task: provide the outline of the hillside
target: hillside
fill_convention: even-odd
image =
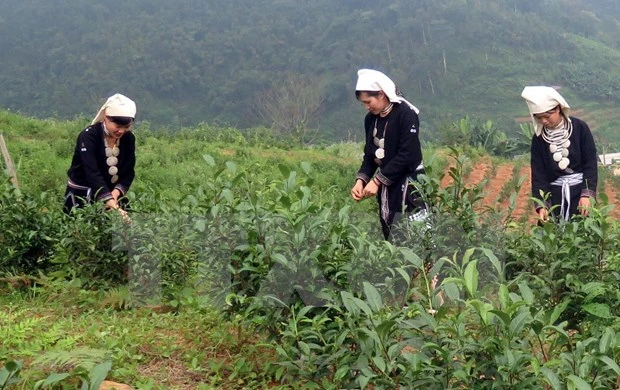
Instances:
[[[4,67],[0,77],[0,107],[40,117],[54,116],[65,119],[93,115],[104,98],[119,90],[138,101],[140,120],[172,128],[204,122],[243,128],[272,124],[258,112],[258,103],[290,77],[298,81],[295,87],[319,90],[322,104],[312,126],[320,128],[321,137],[333,140],[353,138],[359,131],[363,110],[353,97],[356,69],[363,67],[379,68],[393,77],[405,93],[422,111],[421,118],[429,140],[440,127],[465,115],[493,120],[513,136],[519,129],[514,119],[527,112],[518,94],[526,84],[548,84],[561,86],[570,104],[596,119],[595,129],[611,144],[620,142],[616,129],[620,122],[617,105],[620,94],[620,53],[616,46],[620,36],[620,10],[616,1],[554,0],[507,0],[391,1],[388,5],[374,1],[352,1],[234,0],[223,2],[140,0],[129,2],[111,0],[103,4],[81,1],[26,1],[18,2],[0,1],[0,58]]]

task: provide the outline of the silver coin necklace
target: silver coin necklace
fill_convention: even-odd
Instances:
[[[553,129],[543,128],[542,137],[549,145],[549,151],[552,155],[553,159],[561,170],[565,170],[570,164],[569,153],[569,148],[571,144],[569,139],[572,134],[572,122],[563,119],[559,126]]]

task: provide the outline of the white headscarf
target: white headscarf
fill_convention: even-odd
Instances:
[[[356,91],[383,91],[391,103],[399,103],[403,102],[407,104],[419,115],[419,109],[412,104],[403,97],[397,95],[395,83],[390,78],[380,71],[369,69],[360,69],[358,72],[358,78],[356,86]]]
[[[134,101],[123,95],[117,93],[108,98],[104,105],[101,108],[91,123],[93,125],[103,120],[105,116],[118,116],[135,118],[136,110],[136,105]]]
[[[534,114],[539,114],[551,110],[559,105],[564,116],[569,120],[570,107],[564,98],[553,88],[545,86],[526,86],[523,90],[521,95],[526,101],[534,127],[536,135],[539,137],[544,126],[535,119]]]

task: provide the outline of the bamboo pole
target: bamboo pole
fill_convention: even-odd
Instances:
[[[19,187],[17,179],[17,174],[3,136],[0,132],[0,150],[2,153],[6,168],[11,179],[12,184],[18,189]]]

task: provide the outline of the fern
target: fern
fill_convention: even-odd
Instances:
[[[108,351],[85,347],[81,347],[70,351],[59,350],[46,352],[34,360],[33,364],[45,366],[51,369],[68,371],[80,367],[90,372],[96,365],[110,359],[110,355]]]
[[[120,287],[114,288],[107,291],[105,297],[101,302],[101,307],[106,308],[111,308],[115,310],[125,310],[130,309],[134,307],[134,303],[132,299],[132,294],[130,288],[127,286],[122,286]]]

